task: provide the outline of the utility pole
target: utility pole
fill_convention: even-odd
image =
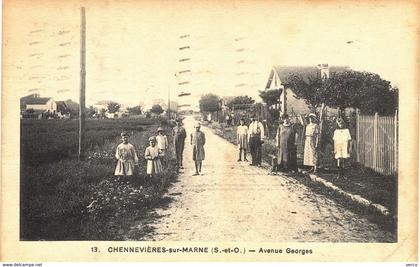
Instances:
[[[81,38],[80,45],[81,43],[80,58],[80,85],[79,108],[79,135],[78,160],[83,162],[84,158],[84,151],[83,146],[85,134],[85,86],[86,72],[85,68],[86,60],[86,49],[85,45],[86,37],[86,22],[85,7],[81,7]]]
[[[168,120],[172,119],[171,118],[170,113],[171,113],[170,108],[171,108],[170,103],[170,88],[168,85]]]

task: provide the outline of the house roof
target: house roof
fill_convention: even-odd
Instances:
[[[311,77],[316,77],[321,70],[316,66],[293,66],[277,65],[272,68],[266,87],[269,88],[272,81],[274,77],[274,72],[276,73],[280,80],[282,84],[286,84],[289,76],[293,75],[297,75],[302,77],[306,82]],[[343,72],[351,69],[347,66],[329,66],[330,75],[336,72]]]
[[[40,105],[45,104],[52,98],[48,97],[38,97],[37,95],[33,94],[26,96],[21,98],[20,100],[20,104],[22,108],[25,108],[27,104],[31,104]]]
[[[60,112],[65,113],[69,112],[69,109],[66,104],[65,101],[58,101],[56,102],[57,106],[57,111]]]

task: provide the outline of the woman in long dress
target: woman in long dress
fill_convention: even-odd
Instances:
[[[288,115],[284,115],[283,119],[283,123],[279,125],[278,130],[277,128],[276,142],[278,150],[277,157],[277,169],[281,169],[287,171],[297,171],[297,167],[296,144],[295,146],[296,138],[296,132],[294,126],[290,122]]]
[[[308,116],[309,122],[305,129],[305,133],[304,156],[304,160],[303,164],[306,166],[310,166],[312,167],[310,171],[315,172],[317,171],[318,158],[317,147],[319,139],[319,127],[317,123],[318,121],[316,115],[312,113],[311,112]]]

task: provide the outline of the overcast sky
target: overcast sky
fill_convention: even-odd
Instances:
[[[5,44],[14,51],[5,61],[5,81],[21,96],[29,94],[29,90],[40,89],[41,95],[62,99],[78,99],[80,50],[80,6],[86,6],[87,26],[87,81],[86,86],[87,104],[93,104],[100,100],[113,100],[130,105],[137,105],[140,101],[148,103],[157,98],[167,99],[169,89],[173,100],[181,90],[189,90],[196,96],[209,92],[226,96],[247,94],[259,101],[258,91],[265,86],[272,65],[315,65],[323,62],[332,65],[347,65],[354,69],[374,72],[403,89],[414,75],[412,65],[415,59],[409,57],[415,47],[415,40],[412,33],[417,25],[414,11],[408,4],[376,3],[374,8],[362,2],[311,5],[297,2],[263,1],[201,1],[92,1],[88,4],[72,1],[31,2],[17,0],[5,6]],[[191,78],[176,78],[174,73],[184,69],[192,69]],[[190,80],[190,86],[182,88],[176,85],[182,79]],[[179,63],[180,58],[191,58],[189,62]],[[181,46],[189,45],[192,49],[178,50]],[[187,38],[178,38],[189,33]]]

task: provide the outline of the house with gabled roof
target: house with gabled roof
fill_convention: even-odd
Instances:
[[[54,113],[57,111],[57,103],[50,97],[41,97],[37,94],[31,94],[20,99],[21,109],[28,110],[28,109],[32,109],[36,111],[43,111],[47,112]]]
[[[48,117],[49,115],[56,114],[57,110],[57,103],[50,97],[40,97],[39,94],[31,94],[20,99],[20,105],[22,117],[33,118],[38,118],[40,119],[44,117]]]
[[[309,106],[305,103],[304,99],[298,98],[291,88],[288,85],[288,78],[292,75],[298,75],[308,82],[311,77],[319,77],[325,79],[329,78],[334,73],[347,71],[351,69],[347,66],[330,66],[327,64],[319,64],[316,66],[287,66],[279,65],[275,66],[271,69],[265,90],[275,89],[279,89],[281,93],[280,98],[280,114],[299,115],[307,114],[310,110]]]

